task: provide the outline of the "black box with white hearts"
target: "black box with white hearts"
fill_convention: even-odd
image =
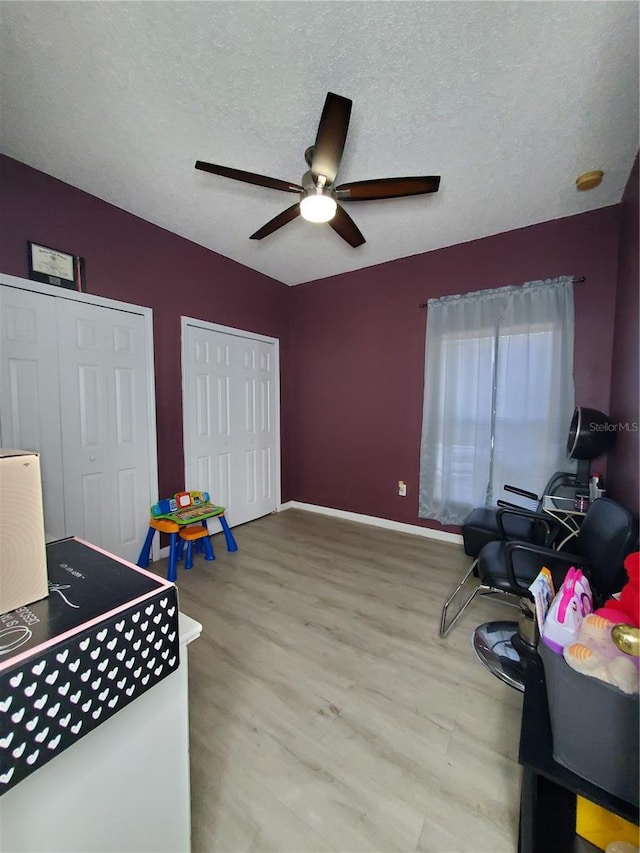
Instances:
[[[78,539],[70,538],[47,544],[49,597],[0,616],[0,796],[109,718],[179,667],[178,609],[176,586]]]

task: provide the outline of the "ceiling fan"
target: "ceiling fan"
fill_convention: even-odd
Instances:
[[[352,182],[334,186],[346,139],[352,106],[352,100],[329,91],[325,101],[314,145],[305,151],[305,159],[308,167],[299,184],[198,160],[194,168],[225,177],[264,187],[300,194],[300,200],[279,214],[252,235],[250,239],[262,239],[288,223],[299,215],[311,222],[328,222],[335,232],[353,247],[361,246],[366,240],[353,220],[338,202],[379,200],[438,192],[440,176],[397,177]]]

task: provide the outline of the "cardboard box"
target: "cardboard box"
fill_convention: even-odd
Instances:
[[[558,763],[617,797],[637,807],[639,803],[639,696],[626,694],[616,687],[573,670],[561,656],[552,651],[543,641],[537,647],[544,666],[553,741],[553,757]]]
[[[39,455],[34,452],[0,448],[0,615],[46,597],[48,593],[41,477]]]
[[[0,616],[0,796],[68,748],[179,668],[179,651],[177,591],[174,585],[76,538],[49,543],[46,549],[50,587],[50,597]]]

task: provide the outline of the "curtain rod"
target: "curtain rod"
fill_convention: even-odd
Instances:
[[[575,284],[585,282],[587,277],[583,276],[582,277],[574,278],[571,283]],[[425,303],[420,303],[418,307],[421,308],[427,307],[428,303],[424,302]]]

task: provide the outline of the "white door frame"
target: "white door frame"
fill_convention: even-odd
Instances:
[[[155,370],[153,340],[153,313],[151,308],[93,295],[0,273],[0,284],[22,290],[26,290],[51,296],[142,315],[145,323],[146,339],[146,354],[149,367],[146,385],[147,404],[149,412],[149,431],[147,437],[149,452],[149,492],[152,503],[158,496],[158,469],[156,424],[157,416],[155,392]],[[154,537],[152,559],[156,561],[159,557],[159,537]],[[146,528],[140,534],[141,547],[147,532]]]
[[[228,334],[274,345],[274,355],[275,361],[274,380],[275,410],[274,414],[275,426],[275,495],[276,511],[281,508],[281,445],[280,422],[280,375],[279,342],[278,338],[263,335],[190,317],[181,316],[181,366],[184,455],[185,484],[188,476],[187,463],[192,450],[190,446],[189,435],[187,427],[187,379],[186,375],[187,353],[187,346],[186,335],[188,326],[195,326],[206,330]]]

